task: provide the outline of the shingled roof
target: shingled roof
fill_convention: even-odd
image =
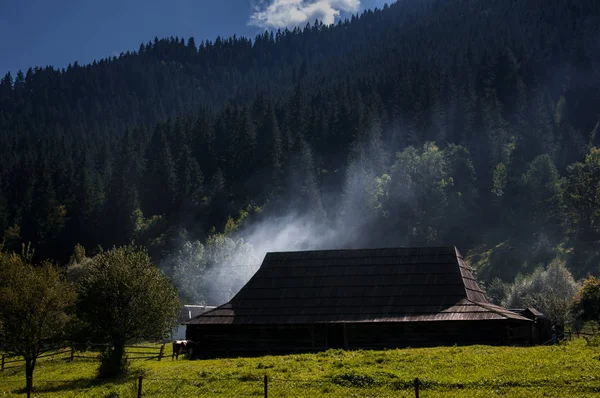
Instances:
[[[193,319],[187,324],[265,324],[397,322],[512,319],[522,321],[529,321],[522,316],[490,303],[478,285],[471,270],[455,247],[438,247],[434,248],[399,248],[286,252],[268,253],[258,271],[231,301]]]

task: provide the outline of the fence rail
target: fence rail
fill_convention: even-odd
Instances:
[[[79,344],[74,344],[74,347],[60,347],[44,351],[41,355],[37,357],[37,360],[68,360],[72,361],[77,359],[97,361],[101,359],[98,352],[85,350],[81,351],[73,348]],[[156,346],[139,346],[135,345],[125,346],[125,352],[128,360],[135,360],[144,359],[148,360],[153,359],[161,360],[165,355],[165,344],[163,343],[160,347]],[[7,354],[1,354],[0,365],[0,371],[25,366],[25,359],[18,356],[11,356]],[[107,347],[107,345],[92,344],[86,347]],[[82,344],[78,346],[87,346]]]

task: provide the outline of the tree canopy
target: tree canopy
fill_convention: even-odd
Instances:
[[[24,358],[26,366],[27,389],[29,393],[33,384],[33,376],[37,358],[46,351],[54,349],[68,339],[76,297],[75,289],[62,278],[60,270],[49,262],[38,265],[31,264],[29,253],[19,254],[0,251],[0,351]]]
[[[587,321],[600,321],[600,279],[593,276],[590,276],[584,280],[573,304],[573,311],[578,318]]]
[[[110,377],[120,374],[123,370],[124,362],[124,344],[140,341],[155,341],[167,337],[175,324],[180,305],[177,292],[170,282],[152,262],[144,249],[130,245],[106,251],[102,250],[93,258],[89,272],[79,283],[79,296],[77,302],[77,314],[83,325],[83,329],[91,342],[109,344],[109,348],[105,351],[99,375]]]
[[[556,259],[545,268],[539,268],[532,274],[518,277],[514,283],[508,287],[507,291],[502,303],[506,308],[519,308],[532,307],[543,313],[551,322],[563,324],[571,318],[570,309],[578,289],[578,285],[569,271],[566,267],[564,260]]]

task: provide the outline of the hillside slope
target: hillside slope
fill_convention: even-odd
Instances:
[[[211,230],[231,232],[241,226],[260,225],[275,216],[298,214],[327,229],[329,237],[318,242],[325,247],[455,244],[466,250],[505,243],[519,248],[520,265],[510,263],[488,274],[510,278],[522,269],[551,259],[563,241],[576,248],[583,242],[594,252],[599,236],[595,191],[585,188],[599,183],[600,158],[593,148],[600,143],[598,104],[600,89],[600,6],[596,1],[540,0],[511,0],[491,3],[483,0],[429,0],[415,2],[402,1],[327,27],[317,23],[302,29],[264,34],[252,40],[236,37],[198,45],[192,40],[158,39],[120,57],[59,71],[51,68],[34,69],[13,78],[7,75],[0,84],[0,233],[9,248],[18,248],[22,242],[33,242],[38,255],[66,262],[76,242],[90,248],[123,244],[132,240],[150,246],[157,262],[179,245],[179,239],[204,239]],[[596,270],[596,264],[572,262],[579,275]]]

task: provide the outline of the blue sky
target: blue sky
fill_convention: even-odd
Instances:
[[[158,0],[0,0],[0,72],[2,76],[8,71],[14,74],[19,68],[25,71],[28,67],[49,65],[64,67],[75,61],[83,64],[127,50],[136,50],[141,42],[147,42],[157,37],[177,36],[187,38],[193,36],[197,43],[205,39],[213,40],[218,36],[227,37],[233,35],[254,37],[261,30],[286,26],[305,25],[307,20],[313,21],[317,18],[326,22],[334,21],[369,8],[381,7],[387,0]]]

